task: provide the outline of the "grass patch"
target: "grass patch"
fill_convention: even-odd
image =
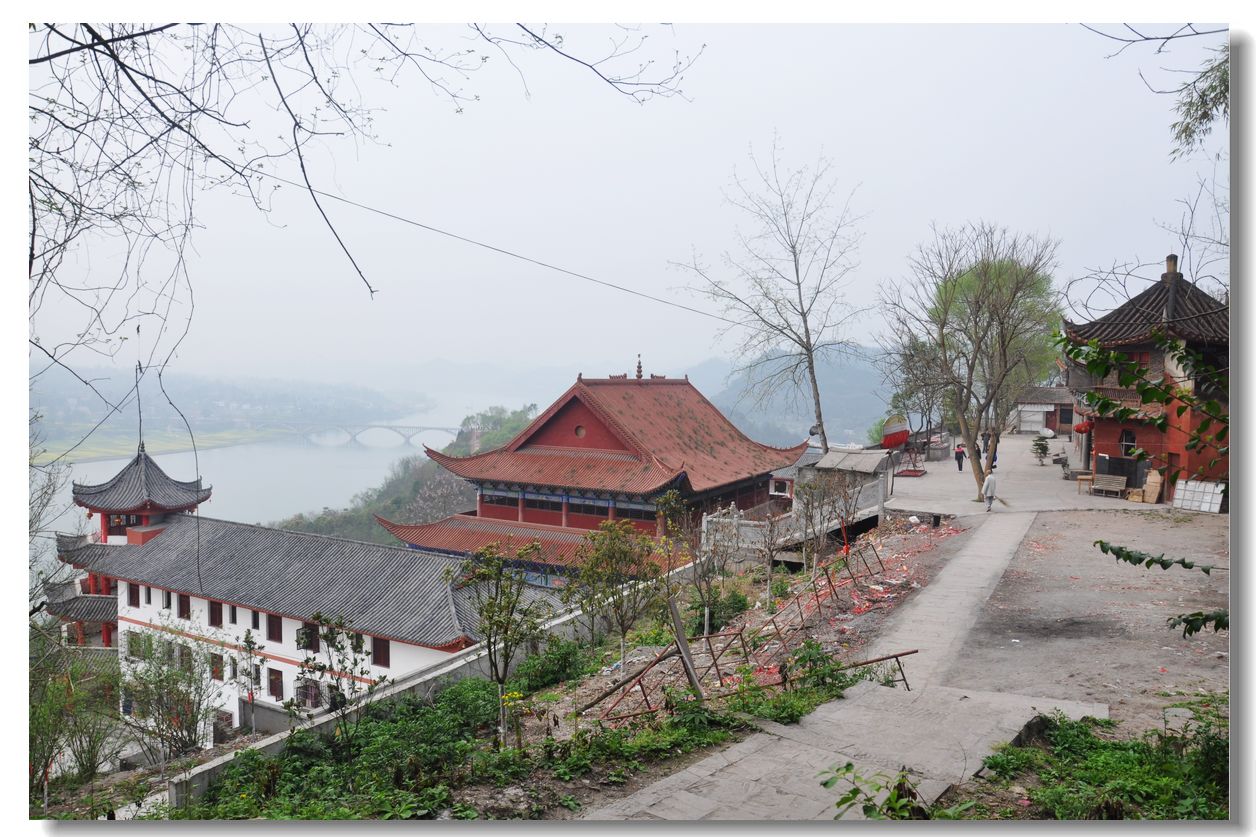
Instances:
[[[985,760],[985,767],[1005,783],[1015,781],[1028,787],[1027,796],[1038,819],[1224,819],[1228,817],[1228,721],[1221,708],[1228,705],[1228,695],[1211,695],[1180,702],[1196,714],[1181,730],[1157,730],[1132,740],[1112,737],[1113,723],[1090,718],[1074,721],[1058,713],[1050,719],[1040,739],[1025,746],[1003,746]],[[975,807],[968,816],[977,816]]]

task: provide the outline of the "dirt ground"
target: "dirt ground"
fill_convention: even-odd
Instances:
[[[1163,725],[1162,710],[1179,695],[1228,689],[1229,675],[1229,634],[1208,632],[1186,638],[1165,623],[1173,615],[1228,606],[1229,572],[1136,567],[1100,553],[1092,542],[1100,539],[1172,558],[1182,557],[1228,569],[1228,516],[1168,510],[1149,511],[1071,511],[1039,514],[973,629],[955,667],[948,674],[944,685],[1108,703],[1111,717],[1130,735]]]

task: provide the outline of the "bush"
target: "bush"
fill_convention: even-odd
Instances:
[[[507,691],[518,691],[528,695],[539,690],[583,675],[588,662],[587,655],[578,642],[550,637],[541,653],[528,657],[519,664],[507,686]]]
[[[715,633],[729,624],[734,618],[748,609],[749,601],[743,593],[733,590],[722,596],[721,591],[716,590],[710,609],[710,630]],[[704,634],[704,613],[701,601],[695,600],[689,607],[692,617],[686,628],[691,636]]]

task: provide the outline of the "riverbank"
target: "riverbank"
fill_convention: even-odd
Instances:
[[[87,463],[119,459],[128,459],[136,453],[135,437],[101,436],[94,435],[67,455],[64,460],[72,463]],[[295,433],[278,429],[262,430],[227,430],[197,433],[195,439],[198,451],[277,441],[298,437]],[[145,449],[151,455],[174,454],[191,452],[193,447],[186,432],[150,431],[145,433]],[[62,437],[46,440],[43,445],[44,450],[36,459],[36,464],[44,464],[54,459],[75,444],[82,436]]]

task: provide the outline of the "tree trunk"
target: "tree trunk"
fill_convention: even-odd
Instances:
[[[808,375],[812,393],[816,423],[819,433],[822,450],[827,453],[829,449],[827,435],[823,419],[819,388],[815,370],[814,354],[811,349],[807,349],[807,358]]]

